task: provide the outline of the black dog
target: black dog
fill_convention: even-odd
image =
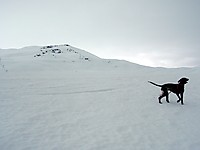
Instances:
[[[161,91],[162,91],[161,95],[158,97],[160,105],[161,103],[162,105],[161,99],[164,97],[166,97],[166,100],[169,104],[169,93],[168,91],[175,93],[179,99],[178,99],[177,103],[181,102],[182,106],[184,104],[183,101],[184,86],[187,82],[188,84],[189,79],[184,77],[182,78],[178,81],[178,84],[169,83],[161,85],[154,83],[150,81],[147,81],[150,83],[156,86],[161,87]]]

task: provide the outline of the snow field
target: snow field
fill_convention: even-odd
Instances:
[[[56,55],[56,59],[49,55],[43,59],[35,58],[28,59],[29,54],[24,51],[22,56],[16,57],[16,55],[8,56],[6,52],[1,57],[4,64],[8,69],[8,73],[1,69],[0,84],[0,146],[2,150],[24,150],[22,149],[52,150],[57,149],[62,150],[119,150],[123,149],[130,150],[143,150],[148,149],[161,150],[196,150],[200,148],[199,130],[200,120],[198,117],[199,111],[199,89],[200,81],[198,80],[199,74],[199,68],[187,69],[186,68],[176,69],[149,68],[127,63],[128,62],[118,61],[96,60],[95,58],[90,62],[79,60],[78,56],[73,62],[69,61],[63,62],[68,57]],[[148,84],[147,80],[151,80],[158,83],[175,82],[182,76],[186,76],[190,78],[190,82],[186,85],[185,102],[184,106],[176,103],[177,97],[170,93],[170,104],[166,103],[164,99],[162,105],[159,104],[157,98],[161,89]],[[31,55],[36,53],[30,50]],[[17,58],[16,63],[12,63]]]

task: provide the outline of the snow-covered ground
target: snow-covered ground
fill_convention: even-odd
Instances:
[[[198,116],[200,113],[200,82],[199,78],[200,74],[200,68],[182,68],[174,69],[154,68],[146,67],[124,61],[116,60],[109,60],[101,59],[85,51],[77,49],[68,45],[58,45],[51,47],[28,47],[21,49],[0,50],[0,149],[3,150],[150,150],[200,150],[200,119]],[[157,98],[160,93],[160,89],[151,85],[146,81],[151,80],[158,83],[175,82],[183,76],[191,79],[186,86],[185,99],[185,105],[177,104],[175,95],[170,94],[170,104],[166,103],[163,98],[163,105],[159,104]]]

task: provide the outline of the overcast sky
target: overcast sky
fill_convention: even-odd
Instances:
[[[173,67],[194,66],[200,66],[200,0],[0,0],[0,48],[20,48],[26,46],[31,46],[35,45],[40,46],[52,44],[69,44],[75,47],[85,50],[103,58],[123,59],[144,65],[153,66]]]

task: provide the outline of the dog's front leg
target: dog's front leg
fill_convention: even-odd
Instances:
[[[178,98],[177,102],[178,104],[181,100],[181,98],[177,92],[176,94],[179,99]]]
[[[183,100],[183,93],[180,93],[180,97],[178,93],[176,94],[179,99],[178,101],[177,99],[177,103],[181,102],[182,105],[184,105]]]
[[[184,105],[183,98],[183,92],[179,95],[181,95],[181,104]]]

